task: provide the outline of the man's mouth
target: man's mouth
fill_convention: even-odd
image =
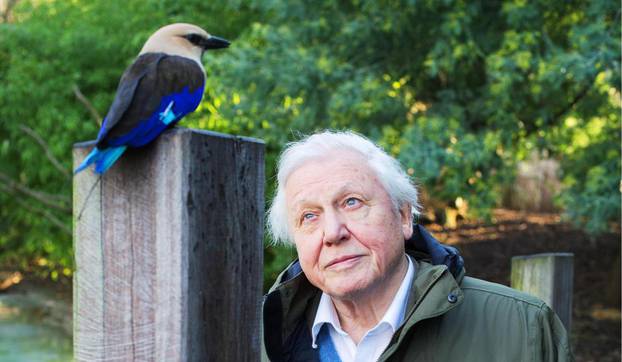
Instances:
[[[334,259],[333,259],[327,264],[325,268],[338,267],[336,266],[345,265],[355,262],[363,256],[358,254],[352,254],[354,255],[349,255],[338,257]]]

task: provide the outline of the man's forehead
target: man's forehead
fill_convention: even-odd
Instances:
[[[286,180],[285,185],[285,191],[287,199],[292,200],[311,188],[315,192],[334,194],[345,188],[362,187],[362,184],[372,182],[376,177],[375,173],[360,154],[352,152],[341,154],[331,153],[326,157],[309,159],[292,171]]]
[[[350,181],[339,183],[327,183],[323,195],[318,195],[314,193],[307,193],[305,189],[301,190],[296,194],[292,195],[292,204],[291,206],[295,208],[302,205],[314,202],[322,198],[333,199],[352,192],[356,192],[361,193],[365,191],[364,187],[361,183]]]
[[[309,173],[314,174],[319,176],[324,175],[329,175],[333,172],[340,170],[350,171],[353,172],[361,170],[372,172],[364,156],[354,151],[347,150],[342,152],[332,151],[322,156],[310,158],[303,161],[295,168],[291,171],[287,179],[289,180],[293,175],[303,173],[307,178]]]

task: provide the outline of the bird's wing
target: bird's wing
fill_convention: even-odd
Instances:
[[[147,73],[153,72],[160,60],[166,55],[162,53],[148,53],[139,57],[126,69],[121,78],[116,93],[115,98],[104,120],[97,138],[98,142],[107,135],[111,128],[118,124],[130,105],[134,96],[137,86]]]
[[[200,66],[190,59],[178,56],[174,56],[161,53],[147,53],[138,57],[135,61],[125,72],[120,81],[115,98],[105,119],[97,139],[97,147],[104,148],[108,146],[108,141],[128,134],[142,122],[148,121],[161,106],[162,100],[172,94],[180,93],[185,87],[192,93],[204,86],[204,74]]]

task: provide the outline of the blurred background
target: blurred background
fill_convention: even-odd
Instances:
[[[19,361],[65,361],[71,359],[71,278],[74,269],[72,251],[71,151],[73,143],[94,138],[113,98],[120,76],[153,31],[170,22],[191,22],[232,41],[230,49],[206,54],[204,61],[209,79],[200,109],[183,119],[181,126],[260,138],[266,142],[266,203],[273,194],[275,160],[285,143],[323,128],[352,129],[371,138],[399,159],[420,187],[425,211],[421,221],[442,241],[457,246],[465,256],[467,273],[508,285],[511,256],[550,251],[575,252],[575,288],[572,339],[577,361],[620,361],[620,134],[621,128],[620,3],[606,0],[576,1],[343,0],[304,1],[238,0],[224,2],[155,0],[0,0],[0,359]],[[266,236],[264,289],[268,289],[277,274],[295,257],[294,249],[272,246]]]

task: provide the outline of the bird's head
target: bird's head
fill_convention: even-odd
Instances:
[[[201,28],[195,25],[183,23],[177,23],[162,27],[153,34],[147,41],[141,50],[140,54],[151,52],[160,52],[187,57],[201,63],[201,56],[206,50],[213,49],[225,48],[229,46],[230,42],[222,38],[210,34]]]

